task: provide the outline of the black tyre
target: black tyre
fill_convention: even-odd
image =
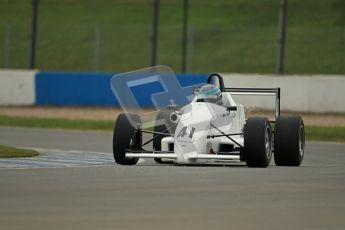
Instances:
[[[156,121],[154,129],[154,132],[158,132],[170,134],[173,134],[175,131],[177,124],[173,123],[170,119],[170,114],[172,113],[162,111],[157,113],[156,120],[154,121]],[[153,148],[158,151],[162,150],[161,149],[161,139],[165,137],[170,135],[165,135],[153,134],[154,139],[153,142]],[[154,158],[155,162],[160,163],[171,163],[169,162],[163,162],[161,158]]]
[[[255,117],[247,119],[244,129],[244,156],[246,163],[248,167],[267,167],[271,161],[272,155],[272,131],[270,123],[267,118]]]
[[[139,142],[132,139],[135,138],[135,124],[131,124],[130,120],[136,122],[139,126],[141,123],[141,121],[139,116],[135,114],[126,114],[120,113],[115,122],[113,136],[113,152],[114,158],[116,163],[123,165],[134,165],[138,162],[139,158],[126,158],[125,155],[125,150],[131,148],[131,143],[135,142]]]
[[[298,166],[302,163],[304,155],[305,149],[305,135],[304,124],[303,119],[299,116],[281,116],[277,118],[275,126],[274,145],[274,161],[277,166]]]

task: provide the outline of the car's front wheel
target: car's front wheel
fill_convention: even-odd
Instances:
[[[135,134],[136,126],[140,126],[141,120],[139,116],[135,114],[126,114],[122,113],[118,115],[118,116],[115,122],[113,136],[113,155],[116,163],[123,165],[134,165],[138,162],[139,158],[129,158],[125,157],[126,149],[130,149],[134,142],[135,143],[141,143],[141,140],[135,140]]]

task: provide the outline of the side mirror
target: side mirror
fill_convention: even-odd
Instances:
[[[229,106],[228,108],[227,106],[227,111],[237,111],[237,106]]]

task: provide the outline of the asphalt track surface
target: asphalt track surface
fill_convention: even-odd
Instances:
[[[135,166],[120,166],[110,162],[98,166],[24,169],[0,169],[0,229],[159,229],[345,229],[345,145],[308,142],[306,155],[302,167],[277,167],[273,165],[265,169],[249,168],[240,163],[228,166],[181,166],[159,165],[148,160]],[[94,152],[111,153],[111,133],[101,132],[85,132],[36,129],[0,128],[0,144],[50,149],[59,149],[68,154],[72,150],[79,150],[86,154]]]

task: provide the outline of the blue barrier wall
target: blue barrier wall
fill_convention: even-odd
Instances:
[[[53,72],[39,72],[36,76],[35,82],[36,92],[36,105],[46,105],[69,106],[119,106],[117,101],[111,90],[110,83],[111,78],[115,73],[75,73]],[[151,95],[152,93],[161,91],[161,85],[156,85],[148,91],[148,90],[139,89],[133,92],[139,103],[143,107],[148,107],[152,106]],[[177,77],[182,87],[206,82],[207,76],[206,74],[177,74]]]
[[[105,106],[118,105],[118,104],[110,89],[110,79],[115,74],[107,73],[71,73],[49,72],[41,72],[36,75],[36,105],[61,105],[72,106],[76,105],[85,106]]]
[[[111,73],[73,73],[51,72],[42,72],[23,70],[0,70],[0,106],[37,105],[78,106],[116,106],[117,102],[110,88],[110,80],[113,74]],[[321,113],[345,113],[345,104],[343,98],[345,98],[345,76],[322,76],[318,75],[304,76],[286,76],[283,78],[276,77],[271,75],[223,74],[224,82],[227,87],[261,87],[263,88],[280,86],[282,90],[281,96],[282,100],[282,110]],[[267,100],[263,100],[262,97],[243,97],[239,98],[233,97],[242,104],[249,107],[255,107],[263,109],[268,109]],[[184,86],[206,81],[206,75],[202,74],[197,75],[191,74],[185,75],[177,75],[183,87]],[[148,106],[152,105],[149,90],[144,89],[142,94],[138,90],[136,98],[139,98],[140,106]],[[153,86],[152,91],[156,90]]]

